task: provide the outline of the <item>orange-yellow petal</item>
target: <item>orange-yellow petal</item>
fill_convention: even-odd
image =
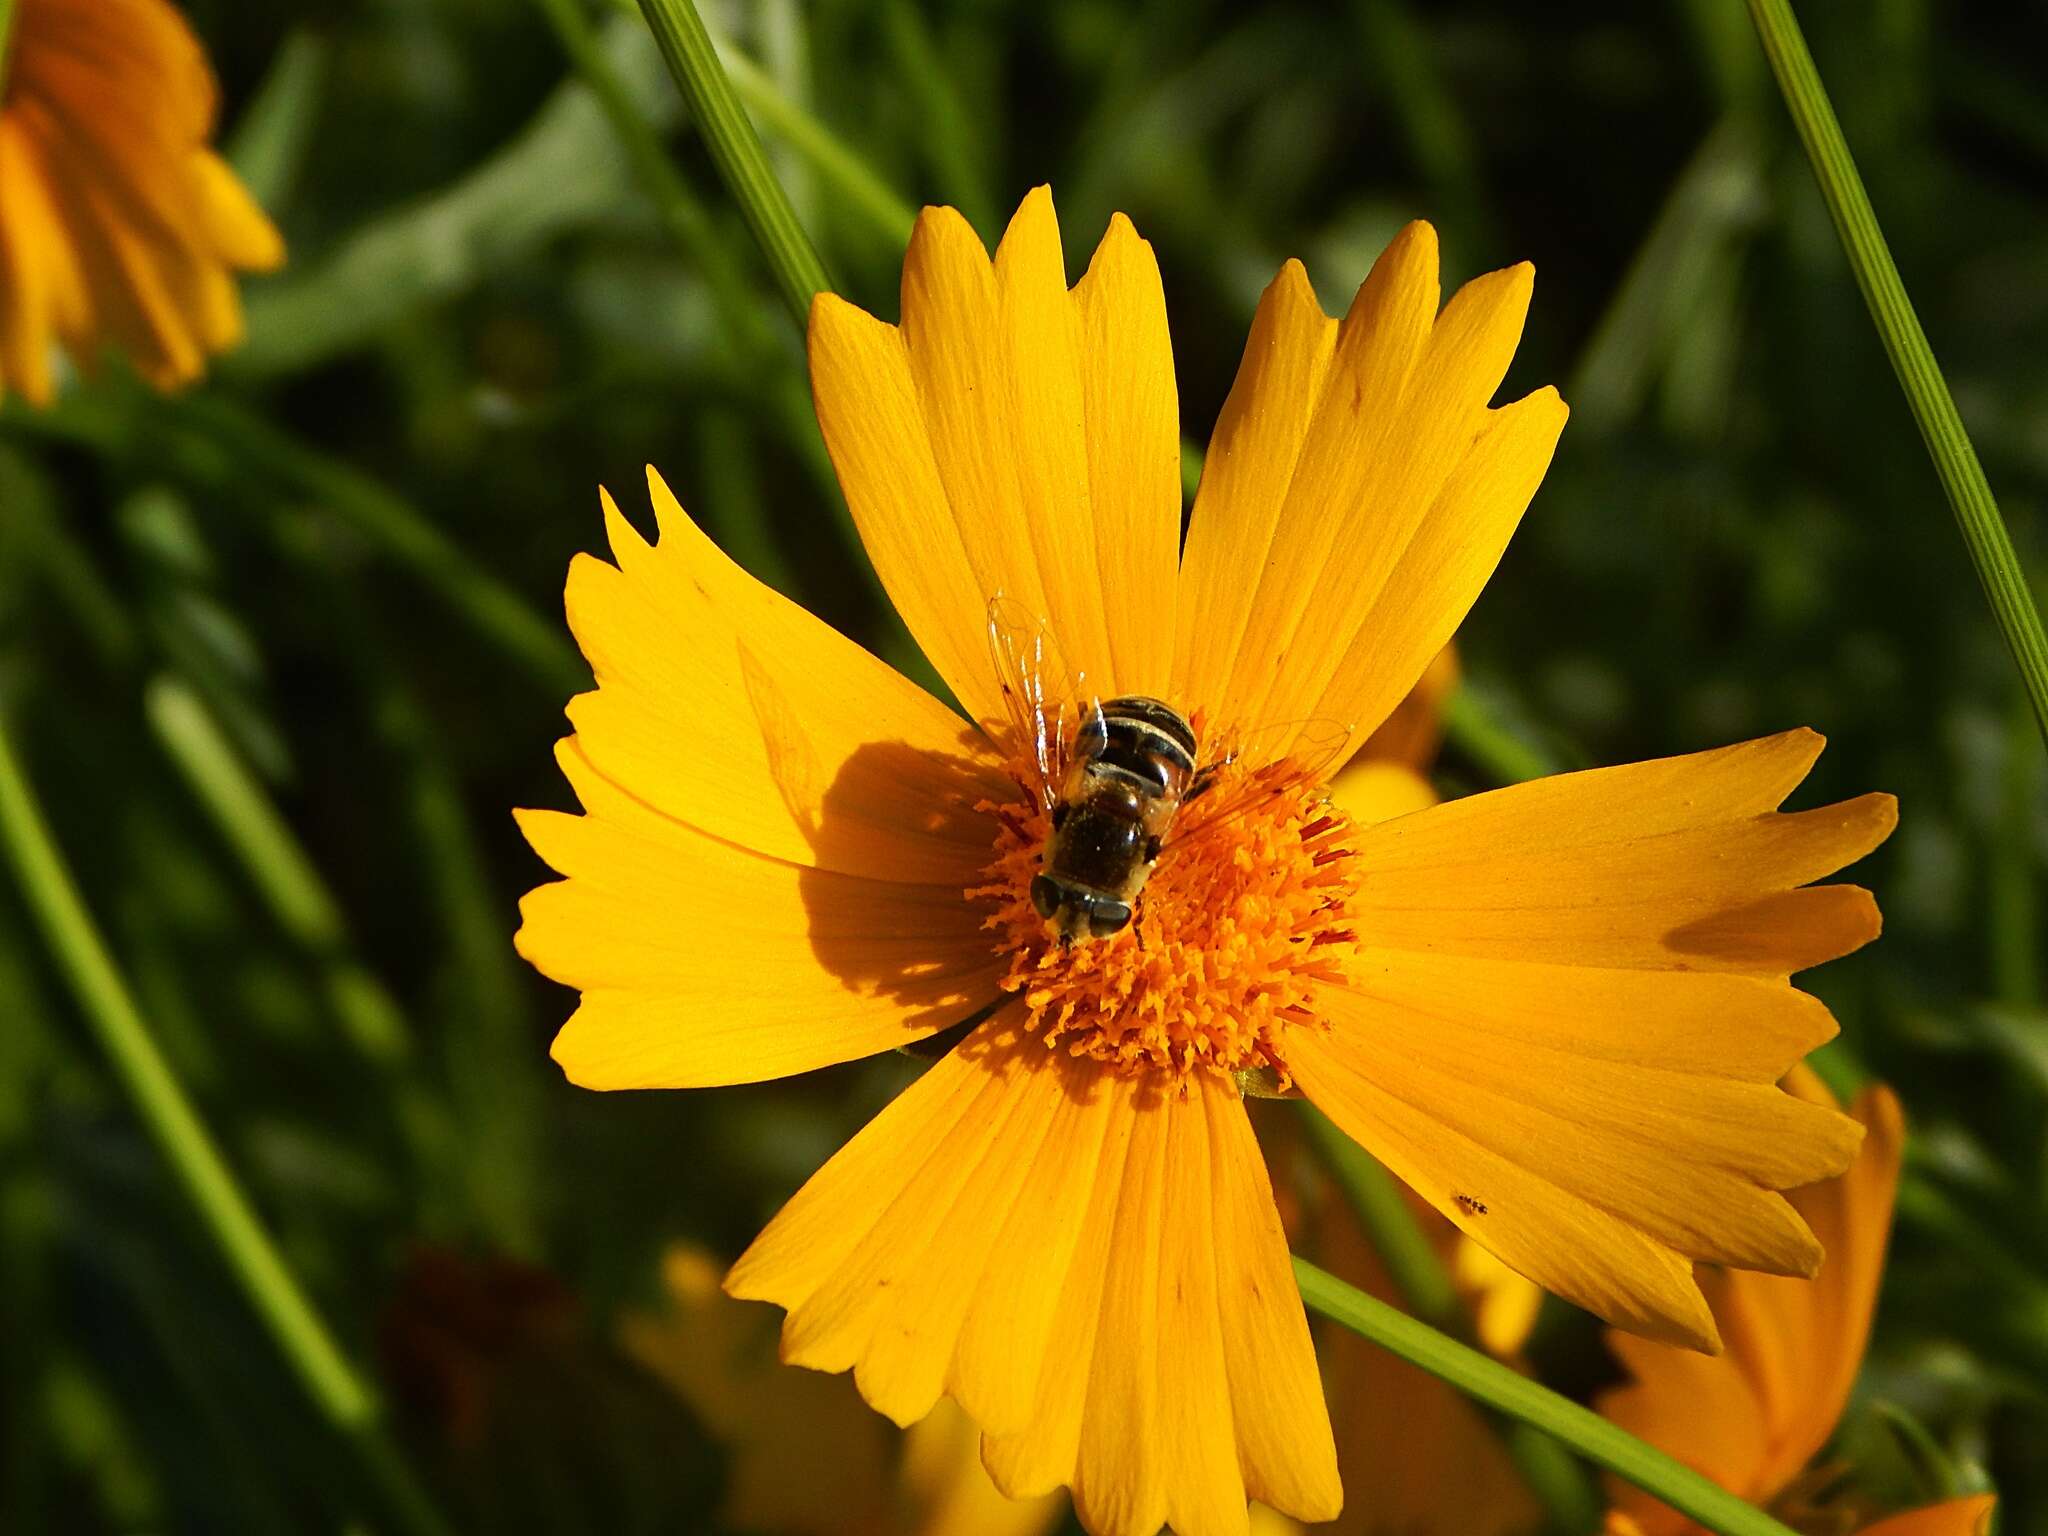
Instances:
[[[6,99],[0,106],[7,192],[0,196],[0,264],[8,283],[0,303],[0,389],[17,388],[39,400],[49,396],[48,347],[51,334],[88,370],[108,343],[122,350],[145,380],[169,390],[201,374],[208,356],[238,343],[243,326],[234,272],[277,265],[284,253],[277,233],[211,148],[217,93],[204,53],[175,8],[160,0],[20,0],[14,17]]]
[[[1817,1278],[1805,1281],[1732,1271],[1707,1277],[1705,1288],[1728,1345],[1723,1356],[1709,1360],[1645,1340],[1614,1334],[1608,1340],[1633,1380],[1601,1397],[1598,1409],[1617,1424],[1693,1466],[1744,1499],[1767,1504],[1793,1483],[1832,1437],[1861,1362],[1874,1309],[1903,1151],[1903,1123],[1896,1097],[1877,1086],[1860,1095],[1851,1113],[1867,1130],[1862,1151],[1846,1175],[1794,1191],[1790,1199],[1828,1249]],[[1616,1482],[1613,1498],[1648,1536],[1677,1536],[1692,1524],[1638,1489]],[[1811,1072],[1802,1068],[1790,1081],[1801,1099],[1831,1108],[1835,1102]]]
[[[1957,1498],[1891,1516],[1864,1528],[1859,1536],[1989,1536],[1996,1499],[1993,1495],[1981,1494]]]
[[[1214,613],[1200,601],[1181,605],[1177,689],[1204,700],[1222,726],[1328,718],[1349,728],[1353,746],[1370,736],[1441,651],[1494,567],[1549,460],[1566,412],[1552,390],[1495,411],[1487,410],[1519,337],[1533,279],[1527,264],[1473,280],[1437,314],[1436,237],[1426,224],[1404,229],[1376,264],[1322,361],[1329,331],[1302,277],[1286,270],[1269,292],[1209,458],[1219,478],[1214,494],[1199,494],[1184,568],[1190,591],[1206,593],[1258,571],[1256,593]],[[1221,631],[1213,639],[1188,633],[1214,621]],[[1256,479],[1236,466],[1256,459]]]
[[[21,392],[33,405],[47,404],[52,395],[51,350],[54,340],[53,254],[60,249],[58,234],[23,127],[16,118],[0,113],[0,400],[12,389]]]
[[[1896,825],[1896,802],[1882,794],[1786,816],[1771,813],[1818,753],[1821,741],[1813,732],[1795,731],[1737,746],[1645,763],[1557,776],[1483,794],[1368,829],[1358,839],[1360,868],[1367,871],[1357,902],[1362,939],[1375,948],[1588,966],[1737,972],[1781,976],[1847,953],[1876,935],[1878,918],[1868,895],[1852,887],[1797,888],[1866,854]]]
[[[1827,1443],[1848,1402],[1867,1344],[1882,1276],[1905,1145],[1904,1113],[1894,1092],[1880,1084],[1861,1091],[1848,1112],[1867,1129],[1862,1152],[1842,1177],[1794,1191],[1789,1198],[1827,1251],[1828,1259],[1810,1285],[1775,1284],[1760,1276],[1729,1276],[1723,1281],[1724,1333],[1757,1388],[1773,1426],[1774,1461],[1766,1470],[1770,1479],[1788,1481]],[[1787,1080],[1789,1090],[1833,1108],[1836,1102],[1811,1070],[1801,1067]]]
[[[1258,608],[1261,574],[1269,563],[1284,506],[1284,489],[1293,477],[1334,349],[1338,326],[1323,313],[1302,264],[1290,259],[1269,285],[1254,316],[1239,370],[1208,447],[1182,558],[1172,697],[1202,700],[1217,719],[1239,717],[1255,677],[1238,678],[1237,662],[1255,613],[1265,625],[1273,622],[1270,608]],[[1395,253],[1408,248],[1399,241],[1380,261],[1366,287],[1389,286]]]
[[[999,1018],[938,1064],[823,1168],[733,1268],[729,1290],[786,1306],[785,1358],[821,1369],[852,1369],[870,1403],[901,1422],[921,1417],[945,1391],[985,1427],[985,1463],[1005,1492],[1028,1497],[1071,1483],[1084,1523],[1099,1536],[1148,1536],[1166,1521],[1186,1536],[1245,1530],[1247,1494],[1314,1519],[1335,1514],[1339,1495],[1314,1359],[1263,1165],[1233,1087],[1202,1073],[1183,1097],[1054,1052]]]
[[[677,821],[602,774],[572,737],[557,755],[586,812],[580,816],[547,811],[520,812],[521,828],[545,861],[567,878],[532,891],[522,900],[518,951],[543,974],[583,992],[579,1007],[554,1041],[553,1056],[573,1082],[599,1089],[709,1086],[785,1076],[907,1044],[958,1022],[996,998],[999,967],[958,887],[866,878],[763,857]]]
[[[964,218],[950,208],[924,210],[903,266],[901,326],[890,326],[831,296],[816,301],[809,330],[812,379],[821,427],[870,558],[914,637],[975,719],[995,723],[1005,719],[987,642],[988,603],[999,596],[1051,630],[1066,661],[1097,694],[1160,686],[1172,616],[1172,560],[1178,533],[1177,408],[1156,265],[1124,220],[1114,221],[1081,287],[1068,291],[1051,195],[1042,187],[1024,200],[992,262]]]
[[[1051,1057],[1000,1019],[985,1025],[902,1094],[804,1186],[736,1264],[726,1284],[732,1294],[785,1307],[784,1356],[793,1363],[826,1370],[853,1370],[869,1403],[902,1424],[916,1421],[947,1391],[984,1427],[1012,1427],[1026,1418],[1051,1341],[1059,1284],[1083,1235],[1088,1194],[1130,1134],[1117,1093],[1065,1057]]]
[[[1866,898],[1784,930],[1758,925],[1757,910],[1824,893],[1796,888],[1867,851],[1889,831],[1894,813],[1886,796],[1789,816],[1772,813],[1818,751],[1812,733],[1794,733],[1715,752],[1552,779],[1445,805],[1358,830],[1354,915],[1362,943],[1346,986],[1325,991],[1328,1030],[1293,1030],[1288,1061],[1304,1092],[1447,1217],[1525,1276],[1627,1328],[1703,1350],[1717,1347],[1715,1323],[1690,1274],[1695,1259],[1784,1274],[1811,1274],[1821,1258],[1815,1238],[1778,1192],[1837,1173],[1852,1159],[1859,1130],[1836,1112],[1781,1092],[1775,1079],[1834,1030],[1825,1008],[1788,987],[1786,973],[1853,948],[1875,930]]]
[[[1152,249],[1122,214],[1115,215],[1072,299],[1079,313],[1089,468],[1088,498],[1093,518],[1115,691],[1159,695],[1170,687],[1182,493],[1177,391],[1160,274]]]
[[[659,477],[649,472],[661,539],[648,545],[606,496],[605,515],[616,566],[584,555],[572,563],[567,590],[568,616],[599,685],[568,707],[585,754],[608,779],[674,821],[777,859],[879,880],[967,887],[988,859],[993,827],[974,805],[1015,794],[979,735],[942,704],[733,563],[689,520]]]
[[[209,242],[228,266],[244,271],[269,272],[283,265],[287,251],[280,233],[224,159],[211,151],[204,151],[193,158],[192,172],[200,197],[199,213]]]

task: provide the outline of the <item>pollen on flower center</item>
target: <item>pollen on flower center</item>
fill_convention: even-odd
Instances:
[[[1242,804],[1249,772],[1225,768],[1204,797],[1186,810],[1145,886],[1132,924],[1111,937],[1062,947],[1030,898],[1030,882],[1040,871],[1051,821],[1034,796],[1008,805],[984,805],[999,824],[992,859],[968,897],[994,904],[985,924],[1011,962],[1001,985],[1024,999],[1027,1027],[1053,1046],[1129,1071],[1163,1071],[1177,1080],[1200,1068],[1226,1074],[1270,1069],[1283,1088],[1290,1083],[1284,1045],[1287,1028],[1319,1025],[1313,997],[1318,986],[1344,983],[1355,943],[1350,907],[1353,873],[1348,820],[1315,789],[1287,789],[1227,814],[1204,818],[1200,806]]]

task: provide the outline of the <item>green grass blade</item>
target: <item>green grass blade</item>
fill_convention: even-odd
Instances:
[[[225,147],[228,158],[250,195],[274,217],[282,212],[297,184],[326,102],[331,56],[330,42],[309,28],[299,27],[288,36]]]
[[[1409,1312],[1426,1325],[1467,1343],[1472,1337],[1471,1317],[1459,1298],[1449,1272],[1406,1203],[1396,1179],[1368,1153],[1311,1104],[1304,1101],[1299,1106],[1308,1137],[1363,1226]]]
[[[986,241],[1000,232],[980,136],[960,92],[942,62],[939,46],[916,0],[886,0],[880,18],[897,74],[915,102],[919,116],[929,127],[920,146],[929,162],[942,196],[956,206]]]
[[[642,98],[617,67],[579,0],[536,0],[612,129],[642,189],[654,204],[672,236],[701,273],[735,337],[743,346],[757,350],[769,341],[744,278],[708,216],[683,179],[662,142],[661,131]]]
[[[778,286],[801,327],[806,324],[812,296],[832,286],[822,261],[767,160],[765,150],[691,0],[640,0],[641,10],[692,113],[710,155],[769,262]]]
[[[859,214],[878,237],[893,246],[907,246],[916,212],[818,119],[778,91],[767,74],[736,50],[722,55],[731,83],[750,110],[760,118],[836,190],[849,210]]]
[[[1368,1235],[1409,1315],[1460,1343],[1474,1343],[1473,1316],[1458,1295],[1452,1276],[1401,1192],[1399,1184],[1381,1164],[1313,1106],[1304,1101],[1299,1106],[1309,1138]],[[1598,1498],[1578,1462],[1545,1433],[1525,1423],[1511,1420],[1496,1425],[1513,1461],[1550,1516],[1549,1528],[1558,1531],[1588,1530],[1598,1521]]]
[[[1293,1262],[1300,1291],[1310,1309],[1384,1347],[1478,1401],[1550,1435],[1565,1446],[1650,1493],[1722,1536],[1795,1536],[1788,1527],[1610,1421],[1297,1257]]]
[[[284,1262],[145,1023],[84,904],[16,753],[4,721],[0,723],[0,846],[16,877],[21,893],[124,1091],[193,1206],[215,1247],[318,1411],[345,1441],[387,1504],[396,1529],[418,1536],[443,1536],[448,1528],[387,1443],[376,1398],[349,1363]]]
[[[1548,754],[1521,734],[1483,692],[1475,690],[1470,683],[1461,683],[1446,703],[1444,720],[1447,739],[1499,784],[1513,784],[1558,773],[1561,768]]]
[[[145,688],[145,713],[173,764],[233,851],[285,933],[313,960],[348,1039],[366,1059],[381,1068],[399,1070],[415,1052],[410,1027],[394,999],[355,957],[339,907],[290,827],[241,759],[196,692],[176,677],[161,674]]]
[[[1837,119],[1788,0],[1748,0],[1751,15],[1884,346],[1913,413],[1955,515],[1984,593],[2026,686],[2039,728],[2048,738],[2048,643],[2034,598],[1972,444],[1902,282]]]

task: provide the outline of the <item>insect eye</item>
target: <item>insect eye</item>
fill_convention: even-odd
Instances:
[[[1098,938],[1108,937],[1122,930],[1131,921],[1132,910],[1127,902],[1100,900],[1090,904],[1089,912],[1089,925],[1091,934]]]
[[[1033,878],[1030,887],[1030,896],[1034,907],[1042,919],[1051,919],[1058,910],[1062,901],[1062,891],[1058,884],[1048,877],[1042,874]]]

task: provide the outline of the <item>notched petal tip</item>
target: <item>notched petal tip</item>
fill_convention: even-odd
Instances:
[[[625,515],[608,489],[600,485],[601,515],[614,566],[621,566],[634,555],[645,552],[649,547],[645,540]],[[580,552],[571,560],[570,573],[573,585],[579,562],[595,558]]]
[[[1538,417],[1553,415],[1557,418],[1557,431],[1561,431],[1570,414],[1570,408],[1555,385],[1546,384],[1532,391],[1527,395],[1498,409],[1502,411],[1524,411]]]

